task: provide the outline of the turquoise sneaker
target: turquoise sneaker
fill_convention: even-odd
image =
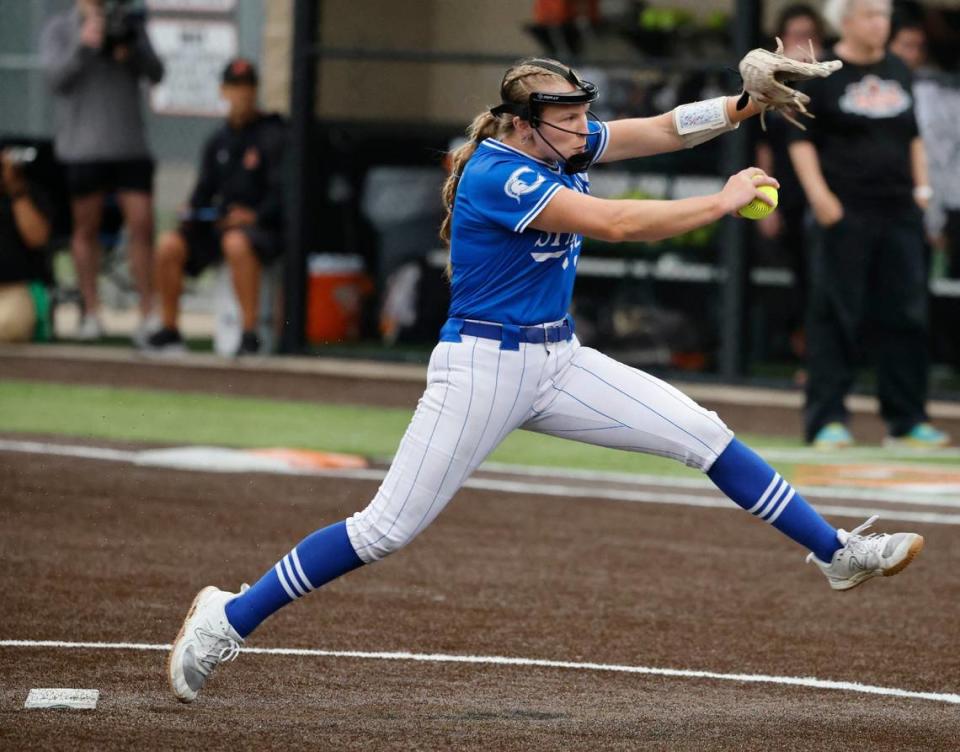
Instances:
[[[833,422],[827,424],[820,429],[815,436],[812,443],[813,447],[819,450],[827,451],[851,446],[854,442],[853,438],[846,426],[842,423],[838,422]]]
[[[935,449],[947,446],[950,442],[950,436],[946,433],[937,429],[927,422],[917,423],[906,435],[898,437],[888,436],[884,441],[884,446],[892,448]]]

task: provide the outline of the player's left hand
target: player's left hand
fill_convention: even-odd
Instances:
[[[808,63],[784,56],[783,42],[777,37],[777,49],[774,53],[760,48],[749,51],[739,63],[739,69],[744,85],[744,90],[761,110],[761,122],[765,130],[764,114],[768,110],[779,111],[785,118],[801,129],[806,129],[793,115],[800,114],[813,117],[805,108],[810,102],[809,96],[787,85],[791,82],[827,77],[843,66],[840,60],[817,62],[811,45]]]

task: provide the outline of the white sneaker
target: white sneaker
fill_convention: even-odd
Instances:
[[[193,702],[212,671],[221,662],[235,660],[244,641],[228,622],[225,613],[225,604],[238,595],[209,586],[199,592],[193,602],[168,657],[168,677],[174,693],[181,702]]]
[[[807,556],[806,562],[814,562],[827,578],[832,589],[839,590],[848,590],[875,576],[891,576],[900,572],[914,559],[924,546],[924,537],[914,533],[876,534],[860,535],[879,518],[875,515],[849,533],[838,529],[838,539],[844,546],[835,552],[830,563],[822,562],[812,553]]]
[[[86,314],[81,318],[76,335],[76,339],[87,342],[97,341],[104,337],[104,329],[98,317],[93,314]]]
[[[162,328],[162,324],[156,316],[152,314],[149,316],[141,319],[131,336],[131,341],[134,347],[141,350],[147,347],[150,336],[157,332]]]

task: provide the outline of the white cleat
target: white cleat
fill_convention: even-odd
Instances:
[[[105,335],[104,329],[100,320],[96,315],[90,314],[84,314],[80,320],[76,334],[76,339],[83,342],[94,342],[103,339]]]
[[[903,571],[924,547],[924,537],[914,533],[876,534],[860,535],[879,518],[875,515],[849,533],[838,529],[838,539],[844,546],[835,552],[830,563],[822,562],[812,553],[807,556],[807,562],[813,561],[827,578],[832,589],[839,590],[848,590],[875,576],[891,576]]]
[[[243,640],[228,622],[225,613],[225,604],[238,595],[210,586],[199,591],[193,602],[168,657],[168,677],[174,693],[181,702],[193,702],[212,671],[219,663],[234,660],[238,654]]]

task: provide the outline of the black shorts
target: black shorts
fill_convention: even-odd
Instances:
[[[209,266],[221,262],[223,258],[221,239],[223,234],[212,222],[184,222],[178,229],[186,244],[188,252],[185,269],[190,276],[197,276]],[[269,265],[282,255],[283,247],[280,233],[255,226],[237,228],[248,237],[261,264],[265,266]]]
[[[71,196],[80,196],[102,192],[143,192],[152,194],[154,169],[154,162],[150,159],[137,159],[133,160],[74,162],[65,163],[68,190]]]

